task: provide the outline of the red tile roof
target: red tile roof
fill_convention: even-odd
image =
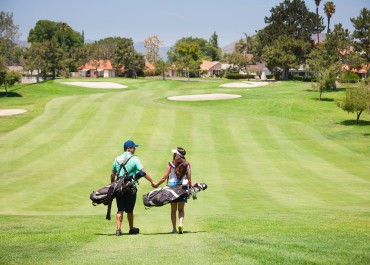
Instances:
[[[149,69],[151,70],[155,70],[155,66],[151,63],[147,62],[145,62],[145,66]]]
[[[93,69],[104,70],[113,70],[113,68],[110,60],[98,60],[100,61],[94,60],[92,60],[90,61],[84,65],[79,67],[78,69],[81,70],[89,70]],[[99,63],[98,64],[98,65],[95,64]]]

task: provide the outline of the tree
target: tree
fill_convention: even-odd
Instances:
[[[360,11],[360,15],[358,17],[350,19],[354,27],[353,36],[354,38],[358,40],[358,41],[354,43],[355,50],[361,54],[363,54],[363,57],[368,61],[366,62],[370,62],[370,10],[366,8],[364,8]]]
[[[323,23],[323,19],[316,14],[309,11],[303,0],[285,0],[284,1],[270,10],[271,15],[265,18],[266,27],[257,32],[257,55],[262,58],[269,59],[269,69],[277,67],[282,67],[284,73],[282,78],[287,78],[290,65],[299,65],[305,61],[306,57],[313,45],[311,40],[311,36],[313,33],[320,32],[324,29]],[[280,54],[284,56],[283,61],[279,63],[277,58],[272,58]],[[279,47],[274,47],[276,45]]]
[[[15,25],[13,21],[13,13],[10,13],[1,11],[0,14],[0,63],[4,66],[13,64],[18,62],[18,56],[22,53],[22,49],[17,46],[13,41],[19,36],[18,31],[18,25]]]
[[[212,61],[219,61],[221,58],[222,53],[221,49],[218,44],[218,36],[215,31],[209,40],[209,41],[206,46],[206,50],[205,55],[211,58]]]
[[[166,70],[170,67],[170,64],[162,59],[161,58],[157,60],[154,64],[154,65],[156,69],[157,70],[161,72],[163,80],[165,80],[165,74]]]
[[[321,0],[315,0],[316,9],[317,21],[318,22],[319,22],[319,18],[320,19],[318,11],[320,3],[321,3]],[[317,31],[317,40],[318,44],[320,42],[319,39],[319,35],[320,33],[318,28],[319,26],[317,22],[317,29],[316,27]]]
[[[38,43],[42,45],[45,52],[43,57],[44,63],[44,76],[51,72],[54,79],[59,71],[63,71],[66,66],[71,64],[69,56],[70,54],[70,50],[75,48],[82,47],[83,41],[81,34],[75,31],[65,22],[57,22],[46,20],[39,20],[36,24],[34,28],[31,29],[28,38],[28,42],[32,45]]]
[[[366,110],[370,112],[370,86],[365,84],[363,81],[359,87],[347,88],[346,91],[346,95],[344,99],[340,102],[339,101],[338,106],[342,108],[345,111],[353,113],[356,112],[356,122],[354,122],[358,125],[361,114]]]
[[[288,36],[281,36],[270,45],[265,47],[263,51],[263,58],[266,63],[266,65],[271,71],[275,71],[278,69],[282,69],[283,73],[283,79],[287,79],[289,72],[289,68],[298,68],[301,64],[305,63],[306,56],[309,51],[310,47],[310,43],[298,39],[294,39]]]
[[[21,74],[17,72],[13,71],[0,71],[0,86],[4,86],[6,94],[8,94],[8,89],[16,83],[19,83],[21,80]]]
[[[271,15],[269,17],[265,17],[265,23],[268,25],[257,33],[259,36],[259,41],[263,48],[265,46],[270,44],[281,36],[287,36],[295,39],[299,39],[310,42],[312,33],[321,32],[324,28],[321,16],[318,18],[316,14],[309,11],[303,0],[285,0],[284,1],[270,10]]]
[[[0,13],[0,40],[5,39],[14,41],[19,35],[18,33],[18,29],[19,29],[18,25],[15,25],[13,21],[13,13],[10,13],[2,11]]]
[[[341,24],[336,24],[332,33],[327,34],[327,38],[325,42],[318,44],[310,53],[308,61],[309,69],[315,78],[317,82],[314,86],[320,93],[319,99],[322,100],[322,94],[324,91],[328,91],[336,89],[336,85],[335,82],[338,75],[340,74],[342,65],[348,55],[346,51],[348,51],[352,43],[349,31],[343,28]]]
[[[39,82],[40,70],[45,68],[44,66],[45,62],[43,58],[43,57],[45,53],[43,47],[40,43],[35,43],[29,48],[27,50],[23,55],[21,60],[22,62],[23,69],[30,72],[31,73],[35,70],[37,70],[37,82]]]
[[[200,45],[205,44],[202,39],[187,37],[188,38],[183,38],[176,42],[167,53],[170,63],[174,63],[177,67],[179,69],[183,70],[189,81],[190,76],[190,72],[194,72],[199,69],[202,58],[202,53]]]
[[[331,32],[330,31],[330,20],[332,16],[335,12],[336,11],[336,7],[334,3],[331,1],[327,1],[329,2],[324,3],[324,11],[327,17],[327,21],[328,21],[327,25],[328,25],[327,29],[327,33]]]
[[[251,64],[252,64],[252,58],[247,54],[241,53],[237,53],[235,50],[233,53],[225,55],[225,59],[229,62],[228,63],[232,65],[232,68],[234,72],[243,72],[247,74],[248,81],[249,79],[248,69]]]
[[[148,62],[152,62],[155,63],[159,58],[159,56],[160,46],[164,44],[163,43],[156,35],[154,36],[150,36],[146,39],[144,41],[144,46],[146,49],[147,50],[146,55],[146,59]]]
[[[242,38],[237,42],[235,44],[235,49],[234,51],[239,54],[246,54],[247,52],[247,45],[246,40],[245,42]]]
[[[114,52],[113,62],[116,67],[120,66],[124,66],[125,70],[125,74],[130,77],[136,78],[138,73],[142,73],[145,66],[145,60],[143,55],[135,51],[133,42],[131,38],[118,38]]]

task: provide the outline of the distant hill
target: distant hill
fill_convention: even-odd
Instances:
[[[231,53],[235,50],[235,44],[240,40],[236,41],[235,41],[221,48],[222,52],[222,54]]]

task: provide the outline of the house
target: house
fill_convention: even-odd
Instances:
[[[155,70],[155,66],[151,63],[149,62],[145,62],[145,65],[146,69],[151,70],[155,71],[153,70]]]
[[[202,64],[200,65],[201,75],[204,77],[209,77],[214,76],[219,77],[221,73],[222,68],[222,64],[221,63],[216,61],[212,62],[211,61],[203,60]]]
[[[81,66],[77,69],[78,71],[78,75],[82,77],[102,77],[106,78],[111,77],[116,77],[118,74],[118,69],[112,67],[111,61],[109,60],[92,60],[85,64],[85,65]]]
[[[24,70],[22,66],[8,66],[8,69],[11,71],[19,72],[22,76],[21,81],[21,83],[34,83],[38,82],[43,81],[43,79],[40,74],[41,72],[40,70],[26,71]]]

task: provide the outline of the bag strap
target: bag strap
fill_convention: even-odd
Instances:
[[[171,162],[169,162],[168,164],[172,170],[172,168],[175,168],[174,164]],[[169,175],[171,174],[171,170],[170,173],[167,177],[166,184],[168,184],[169,180]]]
[[[117,174],[117,179],[118,179],[120,172],[122,169],[123,167],[125,174],[123,177],[124,177],[128,175],[127,169],[126,171],[126,167],[125,167],[128,162],[134,155],[127,155],[120,165],[120,169],[119,170],[116,174]]]

